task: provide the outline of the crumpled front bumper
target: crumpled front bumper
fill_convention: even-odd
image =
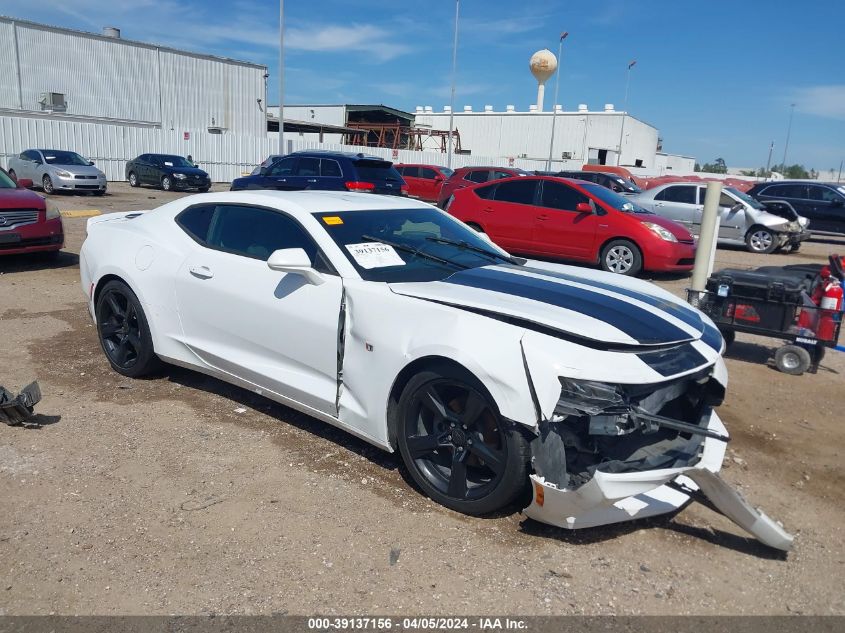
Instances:
[[[717,475],[724,458],[726,444],[718,439],[705,438],[701,460],[693,466],[680,468],[649,470],[640,472],[610,473],[597,471],[592,479],[575,490],[562,489],[536,475],[531,475],[533,494],[532,503],[522,511],[526,516],[541,522],[569,529],[578,529],[671,513],[681,507],[692,498],[678,487],[702,492],[717,509],[763,543],[780,550],[790,550],[793,539],[781,526],[746,502],[736,491]],[[727,435],[727,431],[716,413],[712,411],[708,426],[708,430]],[[672,481],[679,487],[671,486]]]

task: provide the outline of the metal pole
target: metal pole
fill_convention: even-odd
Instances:
[[[790,114],[788,126],[783,157],[781,168],[782,170],[786,170],[786,162],[788,147],[790,139],[791,129],[794,111],[796,103],[792,103],[790,107]]]
[[[452,64],[451,90],[450,99],[450,111],[449,118],[447,167],[451,169],[452,163],[453,147],[452,143],[453,131],[453,123],[454,107],[456,84],[456,65],[457,59],[459,15],[460,0],[456,0],[454,38]]]
[[[764,181],[768,181],[772,154],[774,145],[774,141],[772,141],[770,145],[766,167],[764,175]]]
[[[837,179],[837,183],[839,183],[841,179],[843,168],[843,163],[845,163],[845,160],[841,160],[840,165],[839,171]]]
[[[637,62],[634,60],[629,63],[627,70],[625,92],[623,106],[623,117],[620,131],[619,146],[619,151],[617,159],[617,166],[621,166],[622,150],[625,120],[627,113],[627,106],[631,69]]]
[[[562,32],[559,39],[558,62],[556,74],[555,88],[553,106],[553,111],[548,160],[546,166],[546,171],[551,171],[551,165],[553,153],[554,139],[558,97],[559,93],[559,80],[562,61],[562,48],[563,40],[568,36],[568,32]]]
[[[719,204],[722,188],[722,182],[710,181],[707,185],[705,200],[702,215],[701,228],[696,253],[691,285],[692,290],[705,291],[706,281],[713,270],[719,222]]]
[[[284,126],[284,32],[284,0],[280,0],[279,31],[279,125],[279,154],[285,154],[284,137],[285,137]]]

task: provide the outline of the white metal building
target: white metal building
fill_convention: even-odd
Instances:
[[[266,66],[121,39],[117,29],[105,29],[103,34],[88,33],[0,16],[0,158],[5,166],[8,157],[28,148],[45,147],[77,151],[96,161],[110,179],[122,179],[124,162],[144,152],[169,152],[192,156],[219,179],[237,176],[244,165],[257,163],[270,150],[266,130]]]

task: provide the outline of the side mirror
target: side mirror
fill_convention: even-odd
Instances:
[[[436,175],[433,180],[436,182],[442,182],[445,180],[443,176],[439,175]]]
[[[93,166],[95,165],[94,161],[89,161],[88,164],[89,166]]]
[[[309,283],[313,285],[321,285],[325,281],[322,275],[312,267],[311,261],[303,248],[290,248],[275,250],[267,260],[267,265],[271,270],[288,273],[303,275]]]
[[[584,202],[576,203],[576,212],[581,213],[593,213],[593,207],[588,203]]]
[[[21,178],[22,179],[17,179],[18,188],[19,187],[28,189],[33,187],[33,182],[31,179],[27,179]]]
[[[842,198],[836,198],[832,200],[831,199],[830,206],[833,207],[842,207],[844,203]]]

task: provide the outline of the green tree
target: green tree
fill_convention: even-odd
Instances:
[[[724,174],[727,173],[727,167],[724,158],[718,158],[712,163],[706,163],[701,167],[700,171],[704,172]]]

